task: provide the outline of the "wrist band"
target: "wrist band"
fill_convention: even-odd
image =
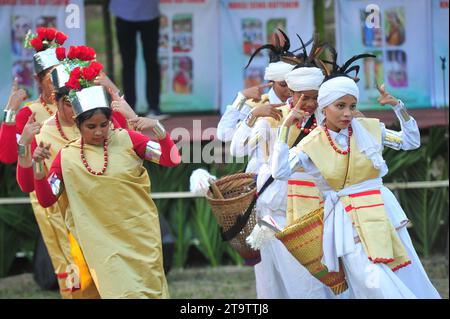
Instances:
[[[15,124],[16,111],[12,110],[4,110],[4,122],[7,124]]]
[[[31,152],[31,146],[29,144],[27,145],[18,144],[18,156],[22,158],[28,158]]]
[[[409,121],[411,118],[406,109],[404,106],[403,102],[400,100],[398,100],[398,103],[393,108],[397,115],[398,116],[405,122]]]
[[[232,102],[232,107],[233,107],[239,111],[242,109],[247,99],[243,94],[239,92],[233,103]]]
[[[37,162],[33,160],[33,170],[36,175],[45,174],[44,163],[43,161]]]
[[[158,120],[156,126],[152,128],[152,130],[155,135],[158,139],[162,139],[165,138],[166,134],[166,131],[162,125]]]
[[[279,128],[278,137],[279,141],[283,142],[287,144],[288,140],[289,133],[290,129],[290,127],[285,127],[287,126],[283,125]]]
[[[251,111],[247,116],[245,121],[248,127],[253,127],[257,119],[257,118]]]

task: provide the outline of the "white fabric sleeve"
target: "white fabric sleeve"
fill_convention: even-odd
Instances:
[[[240,111],[231,105],[228,105],[226,111],[222,116],[218,124],[217,131],[217,138],[224,142],[230,142],[232,139],[238,123],[243,121],[247,116],[251,109],[246,103]]]
[[[406,112],[403,102],[399,101],[399,103],[394,107],[394,111],[396,115],[400,122],[401,127],[401,131],[399,132],[390,129],[386,129],[383,123],[381,123],[382,137],[383,145],[392,148],[396,150],[413,150],[419,148],[421,144],[420,137],[420,132],[417,123],[413,117],[409,115],[409,119],[405,119],[404,115]]]
[[[289,152],[289,148],[287,144],[278,140],[275,143],[273,152],[272,157],[272,162],[271,166],[272,174],[273,178],[276,179],[287,180],[291,174],[291,170],[290,169],[288,160]]]
[[[255,149],[256,145],[249,145],[249,141],[252,135],[253,129],[247,125],[246,121],[242,121],[233,135],[230,146],[230,154],[235,157],[243,157],[253,152],[250,148]]]

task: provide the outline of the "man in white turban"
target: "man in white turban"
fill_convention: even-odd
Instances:
[[[292,111],[285,121],[274,149],[272,173],[277,180],[285,180],[291,177],[293,172],[301,170],[313,176],[324,200],[323,209],[323,234],[318,240],[323,248],[320,259],[330,273],[345,269],[345,280],[349,286],[348,298],[374,298],[378,299],[391,298],[439,298],[439,295],[428,278],[415,251],[406,228],[408,220],[392,192],[383,185],[382,178],[387,174],[388,168],[382,156],[382,147],[389,147],[396,150],[412,150],[420,147],[420,134],[416,121],[407,112],[402,102],[386,92],[383,85],[378,88],[380,94],[379,103],[391,105],[400,123],[402,131],[398,132],[387,129],[378,119],[362,118],[355,118],[353,112],[359,99],[359,91],[354,79],[347,76],[350,71],[359,69],[350,65],[357,59],[374,56],[366,54],[355,56],[340,67],[335,62],[332,73],[320,87],[318,97],[318,108],[315,114],[320,116],[317,128],[296,147],[290,149],[286,143],[284,130],[294,127],[295,120],[302,121],[305,114],[298,106]],[[376,285],[367,285],[367,271],[369,267],[377,276]]]
[[[257,184],[258,197],[256,205],[257,216],[274,227],[281,229],[286,226],[286,219],[288,185],[286,181],[274,181],[271,177],[271,164],[273,148],[277,138],[277,130],[283,122],[284,117],[288,115],[293,101],[299,102],[299,92],[310,97],[309,101],[304,96],[304,105],[313,111],[316,107],[317,91],[324,77],[322,71],[315,67],[301,67],[293,70],[293,65],[286,66],[284,62],[269,64],[266,70],[266,79],[274,82],[274,88],[278,85],[286,85],[291,98],[287,99],[285,104],[276,108],[281,116],[262,117],[257,115],[257,109],[252,110],[246,121],[241,124],[234,135],[230,148],[231,154],[235,156],[244,156],[252,152],[256,154],[261,164],[258,171]],[[267,227],[257,225],[246,241],[253,247],[260,250],[261,262],[255,267],[257,298],[310,299],[319,299],[331,297],[332,294],[329,289],[315,278],[290,254],[282,243],[274,237],[274,232]],[[293,129],[289,139],[291,147],[301,135],[302,129]],[[315,200],[315,204],[319,205],[319,200]]]

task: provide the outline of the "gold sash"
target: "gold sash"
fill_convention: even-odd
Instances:
[[[47,119],[51,117],[51,115],[45,108],[38,99],[37,101],[30,102],[24,105],[24,107],[28,107],[31,111],[35,113],[36,122],[39,123],[44,123]],[[46,107],[54,114],[57,110],[57,106],[53,104],[47,104]]]
[[[322,200],[320,196],[320,192],[313,181],[314,180],[304,180],[288,179],[288,192],[286,216],[286,226],[290,225],[298,218],[310,212],[319,208]],[[276,129],[281,126],[284,120],[290,112],[290,107],[288,103],[278,108],[282,110],[282,118],[278,121],[270,117],[267,118],[272,128]],[[295,124],[289,129],[288,142],[289,149],[291,148],[300,134],[300,130]],[[303,172],[303,169],[298,170]]]
[[[91,284],[92,281],[89,274],[80,270],[84,268],[83,257],[79,248],[75,240],[69,241],[69,232],[65,220],[70,213],[70,208],[68,205],[66,193],[62,192],[56,203],[47,208],[40,207],[35,213],[45,243],[57,275],[61,294],[65,298],[81,299],[98,298],[99,296],[95,285]],[[51,143],[50,154],[50,158],[43,161],[48,172],[54,159],[59,151],[69,142],[63,138],[55,125],[50,123],[54,118],[54,116],[44,122],[40,132],[35,138],[38,145],[40,142]],[[79,281],[81,285],[78,289],[73,287],[70,281],[73,275],[68,273],[74,264],[80,269],[79,276]],[[68,139],[77,139],[79,136],[79,130],[75,125],[71,127],[62,127],[63,132]],[[73,252],[80,252],[74,259]]]
[[[295,221],[301,217],[316,209],[320,208],[323,202],[320,192],[315,183],[311,178],[311,180],[289,179],[288,182],[288,192],[286,218],[286,226],[290,226]]]
[[[407,253],[386,213],[383,200],[379,190],[370,190],[372,191],[341,197],[342,202],[348,211],[360,238],[366,253],[373,262],[384,262],[394,270],[410,263]],[[339,154],[332,148],[322,127],[318,127],[298,145],[309,157],[320,171],[322,176],[335,191],[378,177],[380,172],[373,167],[372,163],[363,153],[359,152],[356,143],[356,139],[353,135],[350,140],[350,153],[346,155]],[[377,141],[381,143],[381,131],[378,119],[358,118],[361,123]]]
[[[65,187],[71,209],[74,231],[84,255],[95,283],[102,298],[168,298],[169,294],[163,266],[161,238],[158,214],[156,207],[150,196],[150,179],[141,159],[135,153],[130,137],[125,130],[111,130],[108,146],[109,164],[105,174],[101,176],[96,176],[88,172],[80,158],[80,141],[78,140],[68,145],[62,150],[61,159]],[[92,169],[98,172],[103,166],[104,162],[103,147],[85,144],[86,159]]]

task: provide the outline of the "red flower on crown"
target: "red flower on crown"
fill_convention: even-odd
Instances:
[[[43,44],[42,40],[40,38],[36,37],[30,41],[31,46],[38,52],[43,50],[44,47]]]
[[[48,39],[47,38],[47,28],[41,27],[40,27],[36,29],[37,35],[38,38],[42,40]]]
[[[64,47],[57,47],[55,50],[56,55],[57,59],[61,61],[65,59],[66,58],[66,54],[65,49]]]
[[[36,35],[31,33],[31,31],[28,31],[24,43],[25,48],[34,48],[37,52],[45,50],[49,48],[54,48],[64,44],[68,37],[62,32],[58,31],[54,28],[48,28],[40,27],[36,29]]]
[[[65,41],[66,41],[68,37],[62,32],[57,32],[55,36],[55,42],[58,44],[63,45]]]
[[[103,68],[103,65],[101,63],[94,61],[92,63],[91,61],[90,67],[94,69],[97,73],[98,75]]]
[[[55,38],[57,31],[56,29],[52,28],[47,28],[46,35],[46,39],[50,41],[53,41]]]
[[[67,87],[71,90],[77,91],[83,88],[86,88],[94,85],[93,81],[99,74],[103,68],[103,66],[101,63],[94,61],[85,61],[96,56],[95,50],[89,47],[85,46],[79,46],[77,47],[71,46],[67,55],[67,58],[71,60],[76,60],[79,66],[75,67],[70,73],[69,80],[65,83]]]

